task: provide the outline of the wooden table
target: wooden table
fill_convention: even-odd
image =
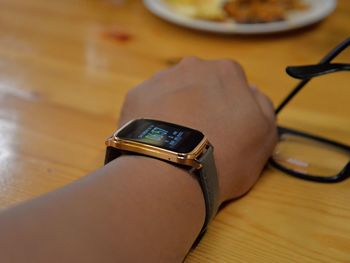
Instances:
[[[350,35],[350,0],[340,0],[336,11],[322,23],[307,29],[278,35],[245,37],[239,36],[223,36],[196,32],[172,25],[153,16],[136,0],[95,1],[0,0],[0,206],[5,207],[20,201],[39,195],[66,184],[101,166],[104,155],[104,140],[116,126],[117,117],[126,91],[159,70],[167,67],[186,55],[196,55],[203,58],[230,58],[238,60],[246,68],[249,79],[269,95],[276,104],[284,97],[296,82],[284,74],[284,66],[315,63],[336,44]],[[188,256],[187,262],[350,262],[350,180],[334,185],[326,185],[307,182],[290,177],[269,168],[255,187],[247,196],[229,204],[221,211],[198,248]],[[316,80],[296,98],[280,118],[280,123],[332,138],[350,144],[349,73],[339,73]],[[350,49],[340,60],[349,62]]]

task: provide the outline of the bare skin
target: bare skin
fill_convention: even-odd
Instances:
[[[117,159],[80,180],[48,194],[15,206],[0,213],[0,262],[36,262],[182,262],[203,225],[205,214],[203,194],[196,179],[187,172],[162,161],[140,156],[125,156]],[[240,196],[248,191],[257,180],[276,142],[276,130],[274,113],[270,101],[256,89],[249,87],[243,71],[237,63],[227,60],[213,61],[209,62],[190,57],[170,69],[159,73],[130,91],[124,103],[120,120],[121,124],[134,118],[147,117],[172,122],[197,129],[203,132],[214,146],[214,155],[218,171],[221,202]]]

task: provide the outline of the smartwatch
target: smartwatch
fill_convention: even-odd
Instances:
[[[175,124],[157,120],[149,119],[136,119],[127,123],[106,140],[106,151],[105,164],[124,154],[136,154],[156,158],[170,163],[187,170],[197,178],[202,189],[205,202],[206,214],[204,224],[201,230],[199,238],[203,235],[209,223],[213,218],[218,210],[219,202],[219,193],[217,173],[213,155],[213,147],[203,133],[193,129]]]

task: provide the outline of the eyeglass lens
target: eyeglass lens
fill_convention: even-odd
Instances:
[[[329,144],[324,143],[311,139],[293,134],[286,133],[282,135],[278,144],[273,154],[273,158],[275,162],[287,169],[301,174],[328,177],[336,176],[350,160],[350,153]]]

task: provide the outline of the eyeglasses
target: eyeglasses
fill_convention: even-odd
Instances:
[[[270,165],[287,174],[306,180],[325,183],[333,183],[343,181],[350,176],[350,147],[341,143],[307,133],[284,127],[278,126],[279,141],[272,156],[269,161]],[[330,62],[350,45],[350,38],[348,38],[328,53],[318,64],[305,66],[287,67],[286,71],[291,76],[301,80],[296,86],[277,108],[274,113],[278,114],[303,87],[313,78],[327,74],[340,71],[350,71],[350,64],[334,63]]]

